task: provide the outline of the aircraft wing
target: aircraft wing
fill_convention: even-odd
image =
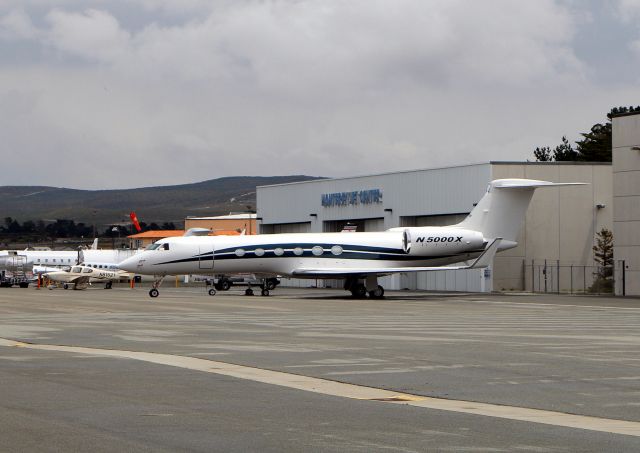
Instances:
[[[88,284],[90,280],[90,277],[88,276],[79,276],[75,278],[74,278],[69,281],[69,283],[72,283],[76,285],[81,285]]]
[[[295,269],[292,273],[293,276],[309,276],[313,275],[324,276],[355,275],[373,274],[380,275],[384,275],[396,273],[431,271],[460,270],[484,268],[491,264],[491,263],[503,238],[495,238],[492,242],[482,253],[479,257],[474,260],[470,265],[450,266],[407,267],[387,267],[373,268],[369,267],[357,268],[301,268]]]

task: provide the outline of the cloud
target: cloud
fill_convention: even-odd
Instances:
[[[109,12],[92,9],[79,13],[71,13],[59,10],[53,10],[46,17],[51,26],[48,32],[48,43],[60,51],[70,55],[103,62],[113,62],[123,58],[123,54],[127,52],[127,46],[130,40],[129,33],[121,29],[117,20]]]
[[[636,36],[640,35],[640,26],[637,25],[638,20],[640,20],[640,0],[618,0],[617,5],[617,11],[619,19],[624,23],[628,23],[635,24],[636,32]],[[640,37],[628,43],[628,47],[635,55],[636,57],[640,57]]]
[[[617,0],[617,9],[620,19],[627,21],[631,21],[640,17],[640,0]]]
[[[1,30],[25,30],[19,39],[40,46],[16,61],[0,60],[0,98],[3,122],[0,131],[7,139],[0,151],[19,150],[49,163],[47,171],[33,170],[34,182],[82,187],[111,187],[184,182],[234,174],[281,174],[348,175],[492,160],[530,158],[532,149],[585,129],[602,118],[611,105],[627,105],[632,86],[613,93],[592,84],[589,67],[575,54],[573,41],[586,13],[577,13],[564,3],[545,0],[535,2],[436,0],[214,1],[66,1],[49,8],[48,2],[30,0],[0,4]],[[9,169],[21,166],[19,156],[10,152]],[[79,169],[69,176],[68,161]],[[100,171],[95,171],[96,156],[100,156]]]
[[[39,33],[32,23],[30,18],[23,9],[15,9],[0,17],[0,38],[8,40],[29,40],[35,38]]]

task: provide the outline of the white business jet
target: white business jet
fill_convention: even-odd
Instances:
[[[395,228],[382,232],[273,234],[249,236],[200,236],[167,238],[157,241],[145,251],[123,261],[117,266],[121,269],[138,274],[156,275],[156,279],[149,293],[151,297],[158,297],[158,287],[167,274],[219,274],[252,273],[264,277],[278,275],[297,278],[344,279],[344,288],[357,297],[383,298],[384,290],[378,283],[378,277],[395,273],[480,268],[490,265],[496,252],[506,250],[517,246],[516,238],[535,189],[540,188],[583,184],[579,183],[555,183],[544,181],[521,179],[500,179],[491,182],[485,194],[465,220],[455,225],[440,227],[407,227]],[[268,289],[262,285],[262,296],[270,295]],[[249,286],[246,295],[254,294]],[[210,289],[209,294],[214,295],[216,289]]]

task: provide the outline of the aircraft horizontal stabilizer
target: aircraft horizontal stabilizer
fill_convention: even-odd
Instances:
[[[366,268],[303,268],[295,269],[292,274],[294,276],[336,276],[359,275],[373,274],[380,275],[386,275],[396,273],[434,271],[454,270],[475,269],[484,268],[490,265],[503,238],[495,238],[492,242],[471,265],[454,266],[424,267],[404,267],[392,268],[394,267]]]
[[[568,183],[556,183],[547,181],[537,180],[515,179],[507,179],[503,180],[497,180],[493,182],[493,187],[498,188],[527,189],[532,189],[544,187],[550,187],[573,186],[586,185],[587,183],[574,182]]]

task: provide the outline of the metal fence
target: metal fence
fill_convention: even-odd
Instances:
[[[624,266],[622,262],[616,262],[614,266],[604,266],[563,263],[557,260],[534,260],[524,263],[525,283],[527,290],[539,293],[599,294],[613,294],[617,279],[624,281]]]

